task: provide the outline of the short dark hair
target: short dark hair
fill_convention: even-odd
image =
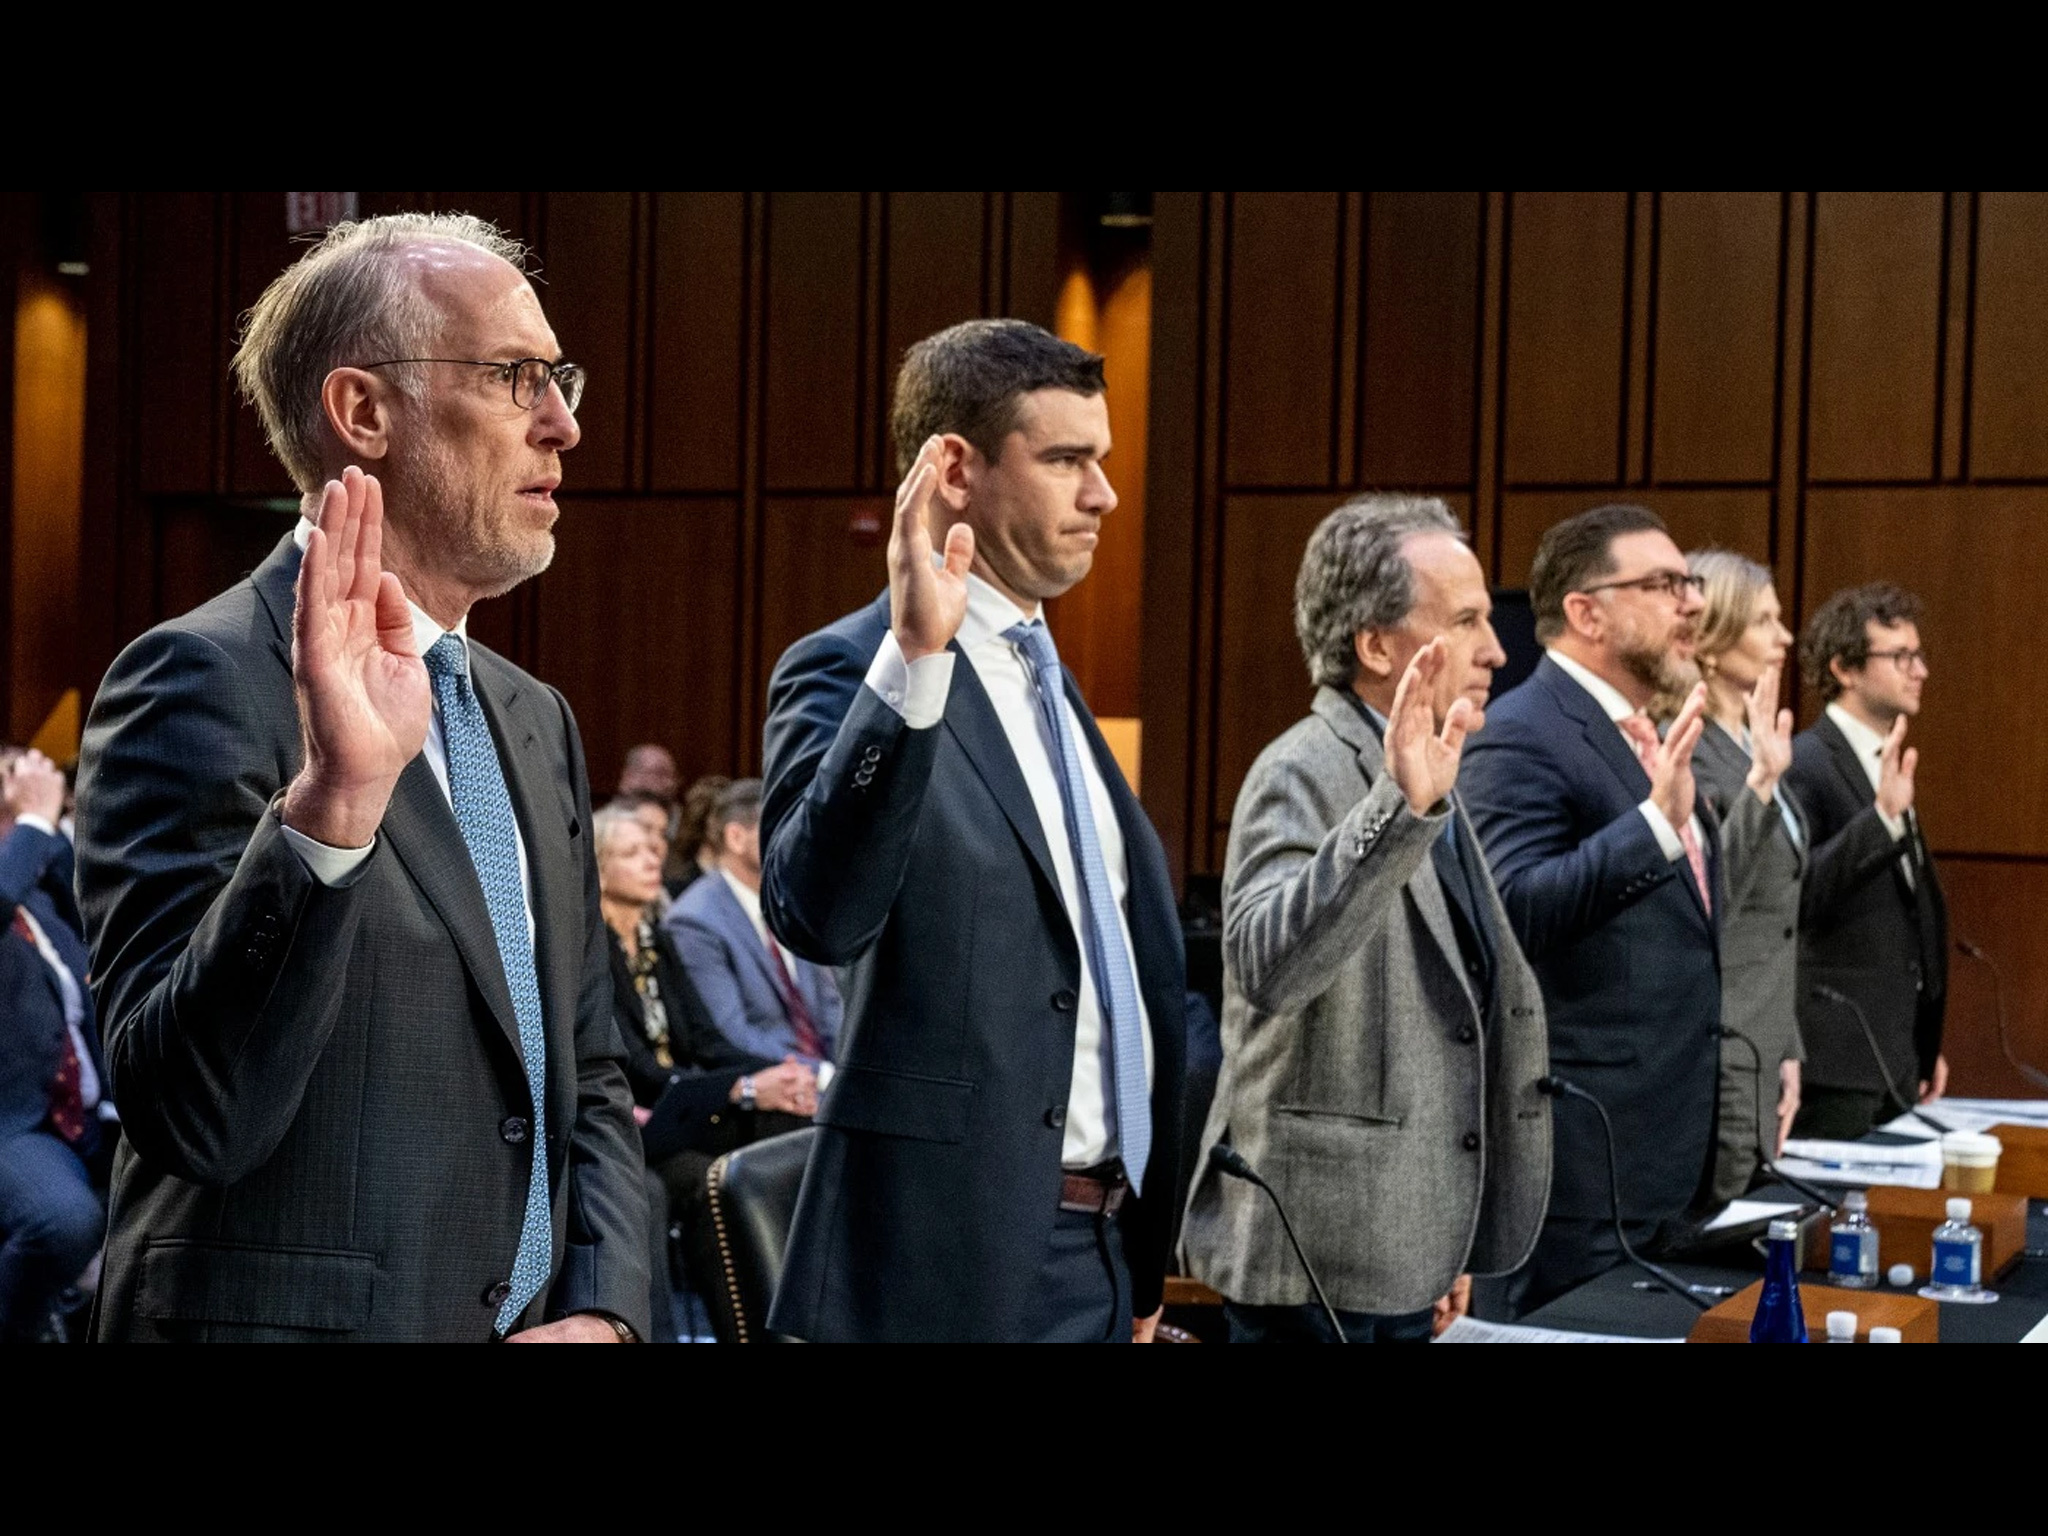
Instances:
[[[895,383],[890,422],[899,475],[907,474],[924,442],[935,434],[954,433],[965,438],[992,462],[999,457],[1003,442],[1015,427],[1020,396],[1051,387],[1090,397],[1104,393],[1103,358],[1024,320],[988,319],[963,322],[917,342],[908,349]]]
[[[720,775],[706,775],[692,782],[682,797],[676,838],[692,853],[716,840],[709,823],[719,797],[732,781],[728,777]]]
[[[1850,670],[1864,666],[1869,658],[1868,623],[1890,626],[1919,622],[1923,606],[1916,595],[1890,582],[1874,582],[1836,592],[1810,617],[1798,647],[1805,680],[1819,691],[1823,701],[1834,701],[1843,691],[1829,664],[1838,659]]]
[[[1607,504],[1590,509],[1555,524],[1542,535],[1530,572],[1530,597],[1538,640],[1552,640],[1565,632],[1564,598],[1616,570],[1611,547],[1616,538],[1630,533],[1652,531],[1669,533],[1661,517],[1644,507],[1627,504]]]
[[[707,818],[705,826],[705,841],[715,844],[721,843],[725,828],[734,824],[751,826],[759,823],[763,794],[763,781],[757,778],[732,781],[720,791]]]

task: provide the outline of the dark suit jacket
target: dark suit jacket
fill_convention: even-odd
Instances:
[[[1624,1216],[1659,1221],[1681,1214],[1699,1189],[1712,1145],[1721,1004],[1717,924],[1704,907],[1686,859],[1667,860],[1639,806],[1649,793],[1648,775],[1599,703],[1547,655],[1528,680],[1488,706],[1486,728],[1467,743],[1458,783],[1517,935],[1542,984],[1553,1067],[1603,1100],[1613,1118]],[[1603,1219],[1610,1210],[1606,1157],[1598,1120],[1585,1105],[1564,1104],[1553,1117],[1555,1141],[1551,1215]],[[1710,808],[1699,802],[1712,888],[1719,889],[1718,837]]]
[[[770,687],[762,832],[765,907],[771,927],[798,954],[845,969],[847,1014],[837,1075],[825,1096],[770,1328],[813,1339],[1012,1338],[1023,1326],[1059,1205],[1064,1114],[1070,1086],[1081,953],[1023,775],[970,661],[956,663],[943,722],[913,731],[863,681],[888,628],[888,597],[797,643],[778,663]],[[1127,1202],[1122,1227],[1139,1315],[1158,1307],[1185,1186],[1183,1169],[1184,957],[1163,851],[1069,677],[1067,691],[1116,807],[1129,862],[1127,917],[1154,1044],[1153,1144],[1143,1198]]]
[[[116,1165],[98,1328],[102,1338],[485,1339],[497,1309],[485,1296],[511,1274],[530,1177],[532,1108],[512,1005],[477,876],[449,806],[422,754],[404,770],[370,856],[343,889],[320,884],[284,838],[276,803],[302,762],[288,646],[299,554],[288,537],[247,581],[130,645],[106,676],[85,731],[78,790],[79,881],[110,1068],[128,1136]],[[576,1311],[607,1311],[647,1334],[647,1214],[589,841],[588,786],[581,744],[564,700],[486,649],[471,645],[473,682],[496,743],[530,863],[537,975],[545,1013],[548,1161],[552,1184],[553,1279],[519,1325]]]
[[[35,945],[11,931],[13,908],[27,907],[79,984],[86,1012],[81,1029],[104,1091],[106,1072],[99,1050],[90,994],[86,989],[87,957],[73,895],[71,850],[67,839],[18,824],[0,842],[0,947],[0,1137],[36,1130],[48,1119],[50,1087],[63,1054],[67,1032],[58,981]]]
[[[1802,895],[1799,1026],[1807,1051],[1806,1080],[1818,1086],[1876,1092],[1884,1086],[1853,1011],[1811,995],[1815,984],[1831,985],[1862,1006],[1893,1079],[1908,1093],[1931,1074],[1941,1048],[1946,994],[1948,931],[1944,895],[1915,820],[1906,837],[1893,841],[1876,808],[1873,788],[1841,730],[1826,716],[1794,739],[1794,763],[1786,778],[1809,813],[1814,849]],[[1916,885],[1907,884],[1906,861],[1914,860]]]

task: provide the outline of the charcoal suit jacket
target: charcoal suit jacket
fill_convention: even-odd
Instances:
[[[339,889],[317,881],[283,835],[278,804],[302,763],[289,645],[299,551],[287,537],[249,579],[128,646],[103,682],[85,730],[78,788],[78,877],[107,1057],[127,1134],[116,1164],[97,1330],[102,1339],[485,1340],[517,1254],[531,1168],[532,1108],[514,1010],[478,879],[447,799],[422,754],[403,770],[370,856]],[[641,1160],[612,1005],[608,931],[600,918],[581,739],[562,697],[483,647],[471,645],[472,680],[494,738],[529,861],[536,970],[545,1019],[547,1146],[553,1232],[551,1280],[515,1326],[580,1311],[611,1313],[647,1336],[647,1219]]]

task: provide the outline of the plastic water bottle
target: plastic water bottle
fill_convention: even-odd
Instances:
[[[1798,1284],[1798,1223],[1792,1219],[1773,1219],[1768,1227],[1766,1272],[1749,1335],[1750,1343],[1807,1343],[1808,1335]]]
[[[1946,1203],[1947,1220],[1932,1233],[1932,1258],[1930,1283],[1920,1289],[1920,1296],[1947,1302],[1980,1303],[1997,1300],[1996,1293],[1982,1288],[1982,1232],[1971,1223],[1972,1203],[1968,1198],[1952,1197]]]
[[[1843,1310],[1837,1310],[1826,1313],[1827,1344],[1852,1344],[1856,1342],[1859,1320],[1858,1313]]]
[[[1870,1288],[1877,1285],[1879,1274],[1879,1233],[1868,1217],[1868,1200],[1864,1192],[1854,1191],[1844,1197],[1841,1211],[1831,1225],[1829,1279],[1831,1285],[1847,1288]]]

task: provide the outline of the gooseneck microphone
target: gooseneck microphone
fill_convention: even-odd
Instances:
[[[2048,1089],[2048,1074],[2018,1058],[2011,1045],[2003,996],[2002,972],[1986,951],[1969,940],[1959,938],[1954,941],[1955,949],[1965,956],[1982,963],[1990,970],[1993,980],[1996,1025],[2002,1053],[2009,1064],[2022,1076],[2039,1087]]]
[[[1296,1235],[1284,1206],[1277,1194],[1242,1155],[1226,1143],[1220,1142],[1212,1146],[1209,1156],[1210,1165],[1220,1173],[1251,1183],[1266,1193],[1279,1216],[1290,1244],[1339,1343],[1350,1343],[1341,1323]]]
[[[1776,1164],[1774,1157],[1766,1148],[1766,1125],[1775,1123],[1775,1113],[1766,1121],[1764,1099],[1762,1091],[1763,1074],[1761,1053],[1754,1041],[1740,1031],[1724,1026],[1720,1032],[1723,1039],[1740,1043],[1749,1051],[1753,1064],[1752,1074],[1757,1116],[1757,1151],[1762,1169],[1793,1190],[1832,1213],[1838,1209],[1837,1203],[1815,1186],[1786,1172]]]
[[[1901,1092],[1878,1046],[1873,1030],[1863,1009],[1854,999],[1838,989],[1826,984],[1815,984],[1811,990],[1813,996],[1850,1010],[1857,1019],[1874,1063],[1888,1095],[1901,1106],[1904,1112],[1941,1134],[1949,1134],[1954,1128],[1918,1108],[1915,1095]]]
[[[1637,1253],[1626,1234],[1620,1211],[1618,1170],[1611,1119],[1604,1103],[1590,1092],[1562,1077],[1553,1074],[1536,1080],[1539,1091],[1554,1097],[1572,1097],[1587,1103],[1597,1112],[1603,1133],[1610,1186],[1610,1206],[1614,1230],[1623,1253],[1630,1262],[1702,1311],[1708,1310],[1715,1304],[1697,1294],[1691,1285]]]

